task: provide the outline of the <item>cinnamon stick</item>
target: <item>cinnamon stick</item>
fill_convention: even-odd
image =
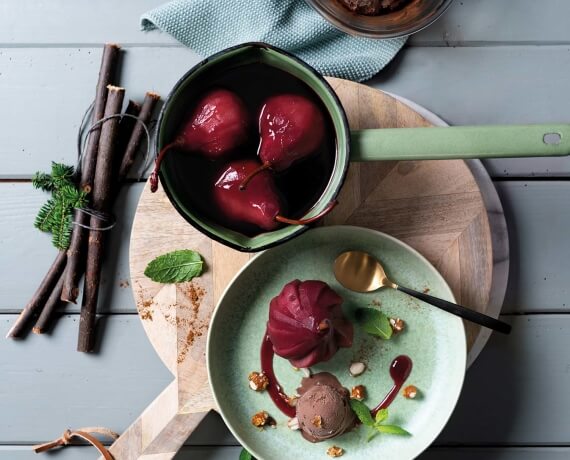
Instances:
[[[131,136],[135,127],[137,123],[136,119],[129,117],[124,117],[120,119],[119,126],[119,134],[117,142],[117,148],[118,152],[123,153],[125,152]],[[125,115],[132,115],[138,117],[140,113],[141,109],[141,105],[136,102],[132,100],[129,100],[127,107],[124,112]],[[117,158],[119,165],[121,162],[121,158]]]
[[[16,321],[7,334],[6,338],[18,338],[22,337],[30,320],[37,315],[50,295],[64,270],[67,258],[66,251],[60,251],[48,271],[38,288],[28,303],[22,311]]]
[[[93,228],[89,232],[82,306],[79,324],[78,351],[85,352],[92,351],[94,343],[94,333],[101,272],[101,266],[105,236],[105,232],[96,229],[107,225],[97,218],[91,216],[89,225]],[[119,123],[118,118],[112,118],[104,123],[102,127],[100,142],[92,194],[92,207],[97,211],[105,213],[109,211],[112,195],[114,177],[112,177],[112,168],[116,151]],[[105,117],[120,113],[125,89],[109,85],[107,101],[105,109]]]
[[[62,304],[61,298],[61,294],[64,278],[63,274],[62,274],[46,302],[36,323],[32,330],[33,333],[40,334],[46,332],[51,325],[58,306]]]
[[[79,280],[83,274],[85,261],[84,254],[87,234],[85,229],[77,224],[73,229],[68,254],[68,260],[61,297],[63,301],[75,303],[79,292]],[[120,52],[119,46],[114,44],[106,44],[103,51],[97,86],[92,119],[93,123],[103,119],[107,97],[107,88],[114,76]],[[90,133],[82,162],[80,188],[87,192],[91,192],[95,171],[99,141],[102,129],[101,127],[97,127]],[[76,211],[74,217],[74,221],[82,225],[88,225],[89,217],[82,212]]]
[[[119,172],[119,181],[123,181],[126,177],[135,159],[136,154],[145,135],[144,129],[141,123],[136,123],[132,134],[123,157]],[[148,126],[157,103],[160,99],[159,95],[153,92],[147,92],[144,99],[138,119]]]
[[[96,122],[103,118],[106,106],[107,92],[108,85],[112,84],[119,57],[120,47],[115,44],[106,44],[104,47],[98,81],[96,88],[96,93],[93,110],[92,123]],[[90,133],[86,149],[82,163],[82,171],[80,185],[81,189],[90,194],[92,190],[95,174],[99,141],[103,128],[99,126]]]

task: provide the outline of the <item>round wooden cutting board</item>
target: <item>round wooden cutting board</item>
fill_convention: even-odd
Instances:
[[[146,458],[155,460],[172,458],[204,416],[215,406],[208,386],[205,358],[206,335],[210,316],[219,297],[234,275],[253,256],[230,249],[212,241],[189,225],[172,206],[161,188],[153,195],[147,184],[140,199],[131,235],[130,262],[132,285],[140,317],[149,339],[175,379],[113,446],[112,451],[120,459]],[[423,161],[352,163],[336,209],[324,221],[324,225],[348,224],[380,230],[409,244],[429,259],[450,284],[458,302],[497,317],[502,303],[506,281],[504,274],[496,278],[494,260],[507,258],[506,229],[499,201],[486,199],[476,179],[492,189],[492,183],[479,166],[459,160],[445,161]],[[330,78],[330,82],[341,99],[352,129],[430,126],[429,122],[410,107],[382,92],[356,83]],[[177,285],[161,285],[146,278],[143,273],[147,263],[157,256],[176,249],[194,249],[204,257],[207,268],[204,274],[191,282]],[[466,326],[470,363],[476,357],[490,334],[468,322]],[[497,225],[491,230],[489,215]],[[489,202],[495,207],[488,216]]]

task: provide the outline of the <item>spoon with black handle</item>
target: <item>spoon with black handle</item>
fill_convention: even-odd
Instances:
[[[381,264],[374,256],[362,251],[348,251],[339,255],[334,262],[334,273],[337,280],[346,288],[357,292],[368,293],[384,287],[396,289],[429,304],[474,323],[504,334],[510,334],[511,326],[505,322],[445,300],[401,286],[391,281],[387,276]]]

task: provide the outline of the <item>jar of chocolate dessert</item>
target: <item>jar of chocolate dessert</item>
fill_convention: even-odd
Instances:
[[[428,26],[444,13],[453,0],[305,0],[325,18],[339,29],[349,34],[381,39],[401,37],[412,34]]]

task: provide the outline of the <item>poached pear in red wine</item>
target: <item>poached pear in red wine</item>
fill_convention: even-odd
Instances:
[[[182,123],[174,140],[161,149],[157,158],[155,168],[150,179],[152,192],[156,191],[158,183],[158,172],[165,155],[170,152],[173,148],[177,148],[191,155],[201,155],[211,160],[217,160],[225,157],[246,141],[250,122],[250,117],[241,98],[234,92],[221,88],[216,88],[206,92],[199,101],[198,100],[194,109],[190,111]]]
[[[336,148],[332,121],[321,101],[307,85],[289,73],[261,63],[251,63],[237,66],[201,80],[186,91],[198,96],[187,96],[186,111],[179,110],[175,117],[180,121],[177,129],[172,128],[171,149],[164,159],[163,167],[168,168],[169,177],[182,205],[200,213],[204,218],[250,236],[275,229],[305,215],[319,199],[328,184],[334,164]],[[213,152],[201,140],[199,147],[203,154],[189,154],[188,149],[177,144],[177,139],[186,132],[183,125],[197,111],[204,96],[219,91],[226,95],[219,107],[231,107],[232,116],[243,111],[244,123],[234,123],[235,128],[218,129],[222,135]],[[237,174],[236,161],[244,161],[240,167],[251,172],[269,159],[272,164],[256,188],[264,188],[269,191],[267,198],[255,193],[246,197],[230,193],[235,185],[227,174],[232,164]],[[278,117],[288,117],[295,126],[291,136],[278,138],[278,133],[273,132],[275,141],[261,141],[260,133],[271,136],[270,130],[259,122],[261,115],[269,116],[275,128]],[[281,222],[269,222],[266,217],[272,214],[276,202]],[[248,208],[257,207],[271,209],[261,217]],[[221,182],[229,188],[219,190]],[[280,144],[283,152],[275,154]],[[201,132],[208,132],[205,125]]]
[[[251,174],[258,169],[259,163],[251,158],[242,160],[236,160],[222,167],[221,173],[215,181],[213,195],[215,205],[221,221],[228,226],[234,226],[238,223],[254,225],[266,231],[276,230],[280,224],[275,218],[284,211],[281,197],[270,172],[266,170],[260,172],[251,179],[246,189],[241,189],[240,184]]]

